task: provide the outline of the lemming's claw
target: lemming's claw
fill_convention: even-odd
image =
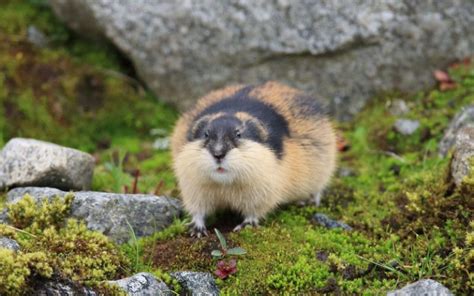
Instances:
[[[207,229],[204,227],[197,227],[194,225],[192,225],[189,232],[190,232],[191,237],[201,238],[202,237],[207,236],[209,235]]]
[[[236,226],[233,230],[234,232],[238,232],[244,228],[248,227],[252,227],[255,228],[259,227],[258,220],[259,219],[253,218],[246,218],[242,223]]]

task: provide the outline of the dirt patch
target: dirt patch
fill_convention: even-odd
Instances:
[[[186,235],[177,237],[171,240],[154,242],[150,247],[146,248],[144,256],[146,261],[151,262],[152,266],[167,271],[174,271],[178,268],[182,270],[188,269],[196,271],[210,271],[214,266],[214,260],[211,255],[212,250],[219,249],[220,245],[215,234],[209,233],[209,237],[197,238],[193,238]],[[229,247],[233,247],[233,242],[226,237]]]

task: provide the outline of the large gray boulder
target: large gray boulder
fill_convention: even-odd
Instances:
[[[413,92],[433,85],[432,70],[445,67],[454,60],[471,55],[474,51],[474,2],[453,0],[439,1],[360,0],[356,1],[288,0],[258,1],[245,0],[203,1],[145,0],[49,0],[57,15],[74,29],[91,37],[106,37],[131,59],[139,75],[160,98],[183,109],[189,106],[200,96],[213,89],[235,83],[256,83],[268,80],[280,80],[331,102],[332,109],[341,120],[359,110],[370,96],[378,92],[393,89]]]
[[[171,224],[175,217],[180,216],[182,211],[179,201],[173,198],[162,196],[139,194],[122,194],[99,192],[93,192],[84,191],[80,192],[74,192],[75,197],[71,209],[71,216],[85,221],[89,229],[103,233],[119,244],[126,242],[133,237],[132,230],[137,237],[147,236],[165,228]],[[16,188],[8,192],[7,197],[7,204],[15,203],[21,199],[24,195],[28,194],[38,201],[46,198],[50,199],[56,196],[65,196],[68,192],[61,191],[53,188],[31,187]]]
[[[433,280],[429,279],[424,279],[426,280],[421,280],[406,286],[401,289],[394,291],[388,292],[386,296],[421,296],[419,295],[428,296],[451,296],[453,295],[446,287],[439,283]]]
[[[12,138],[0,152],[0,189],[23,186],[48,186],[68,190],[72,189],[77,190],[82,190],[89,189],[91,185],[95,161],[91,155],[77,150],[42,141],[32,139]]]

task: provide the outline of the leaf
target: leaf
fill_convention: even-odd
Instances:
[[[216,236],[217,236],[219,240],[223,250],[227,250],[227,243],[225,238],[219,230],[215,228],[214,231],[215,229]]]
[[[212,256],[215,257],[222,257],[223,254],[222,251],[218,250],[213,250],[211,253]]]
[[[238,247],[234,247],[236,248],[232,248],[227,251],[227,254],[232,255],[243,255],[247,253],[245,249]]]
[[[213,273],[216,275],[221,279],[223,280],[227,278],[228,276],[229,275],[225,272],[219,269],[218,269]]]
[[[443,71],[439,70],[435,70],[433,73],[433,74],[435,78],[438,82],[452,82],[452,80],[449,75],[449,74]]]
[[[350,150],[350,146],[346,139],[345,139],[341,133],[338,133],[336,139],[337,147],[338,151],[343,152],[348,150],[349,148]]]
[[[457,87],[456,83],[452,82],[442,82],[440,85],[440,90],[443,91],[454,89]]]

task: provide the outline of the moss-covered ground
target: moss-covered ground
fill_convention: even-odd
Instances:
[[[239,246],[247,250],[247,254],[237,258],[237,273],[224,280],[217,280],[222,293],[230,295],[287,294],[357,294],[378,295],[419,279],[432,278],[444,284],[456,294],[466,295],[474,291],[474,172],[459,189],[454,187],[449,177],[449,158],[438,158],[437,145],[450,120],[463,106],[474,102],[474,65],[465,62],[448,70],[457,87],[447,91],[433,90],[410,95],[395,93],[379,96],[352,122],[337,125],[350,147],[340,154],[340,167],[349,170],[350,174],[335,176],[321,207],[288,205],[271,214],[259,229],[246,229],[239,233],[228,232],[240,218],[223,213],[210,219],[211,228],[216,227],[223,231],[231,246]],[[90,42],[67,30],[52,14],[42,0],[4,0],[0,12],[0,146],[15,136],[38,138],[94,153],[98,160],[92,189],[115,192],[132,191],[135,176],[139,175],[137,191],[179,195],[170,166],[169,151],[153,149],[153,140],[168,135],[178,115],[173,109],[160,103],[139,83],[127,62],[109,45]],[[0,273],[0,294],[6,293],[36,277],[65,275],[82,283],[93,285],[107,278],[111,279],[141,271],[150,271],[179,289],[167,273],[178,270],[215,271],[216,262],[209,253],[219,247],[215,235],[200,240],[189,238],[186,232],[185,220],[177,220],[171,227],[148,238],[133,240],[123,246],[101,243],[111,257],[109,264],[100,263],[93,278],[84,278],[84,253],[66,263],[58,259],[71,241],[71,235],[84,237],[84,252],[102,241],[102,237],[87,233],[78,222],[52,227],[46,238],[43,230],[49,226],[34,224],[35,219],[22,216],[16,220],[26,222],[15,226],[35,236],[4,229],[4,233],[17,237],[24,250],[20,255],[2,254],[0,263],[9,268],[18,269],[20,273]],[[406,101],[411,110],[402,117],[419,120],[422,126],[411,136],[400,136],[392,127],[397,117],[389,113],[390,106],[397,98]],[[353,226],[353,231],[329,230],[314,224],[311,218],[317,211]],[[48,48],[38,48],[27,42],[27,27],[33,24],[50,37]],[[17,281],[13,286],[1,285],[13,274]],[[46,212],[61,211],[61,206],[46,207]],[[41,223],[54,221],[41,214]],[[48,260],[33,249],[49,256]]]

